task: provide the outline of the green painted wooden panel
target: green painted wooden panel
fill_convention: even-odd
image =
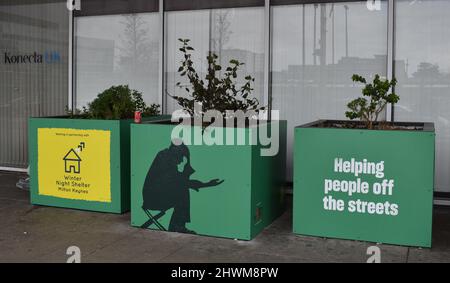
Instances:
[[[120,144],[121,138],[120,125],[121,121],[105,120],[89,120],[75,119],[53,118],[30,118],[29,135],[30,168],[31,184],[31,203],[33,204],[95,211],[121,213],[127,209],[122,207],[121,198],[121,151]],[[110,142],[110,149],[111,195],[111,203],[69,199],[41,195],[39,194],[38,171],[38,137],[38,128],[52,128],[71,129],[94,130],[101,130],[110,131],[111,135]],[[45,174],[51,174],[54,172],[45,172]]]
[[[69,119],[62,117],[49,117],[47,118],[30,118],[29,129],[29,144],[30,164],[31,186],[31,203],[33,204],[103,212],[120,213],[127,212],[130,208],[130,125],[134,120],[102,120],[80,119]],[[38,171],[38,138],[38,128],[70,129],[91,130],[101,130],[110,131],[110,171],[111,193],[111,203],[104,202],[80,200],[49,196],[39,194]],[[166,116],[157,116],[155,117],[145,118],[145,120],[152,120],[166,118]],[[46,174],[51,174],[53,173],[50,169]]]
[[[401,245],[431,247],[434,176],[435,131],[385,131],[297,127],[295,131],[294,164],[294,222],[293,229],[295,233],[316,236],[360,240]],[[335,172],[335,158],[343,158],[346,162],[354,158],[356,162],[369,162],[384,162],[384,177],[380,172],[378,177],[372,174],[356,174],[349,172]],[[338,181],[355,181],[359,178],[369,186],[368,193],[353,194],[350,197],[345,184]],[[394,181],[392,194],[378,194],[373,190],[376,183],[382,183],[384,179]],[[325,209],[324,197],[330,196],[335,200],[343,200],[343,211]],[[325,193],[325,180],[337,180],[336,187],[341,186],[346,192],[333,191]],[[380,204],[376,212],[370,202]],[[395,215],[395,205],[397,205],[397,215]],[[329,189],[331,182],[326,182]]]
[[[258,178],[265,180],[272,175],[267,173],[273,166],[270,161],[259,164],[254,163],[260,161],[253,157],[257,146],[247,145],[187,145],[190,153],[190,163],[195,172],[191,177],[192,180],[208,181],[212,179],[223,179],[223,183],[217,186],[204,188],[197,191],[191,189],[189,193],[190,201],[187,205],[190,212],[191,221],[187,223],[186,228],[198,234],[213,236],[250,240],[256,234],[253,230],[252,200],[253,190],[271,190],[267,184],[260,188],[256,188]],[[132,201],[131,213],[133,226],[141,227],[149,218],[142,208],[143,202],[143,188],[147,174],[158,153],[168,148],[171,143],[171,135],[174,125],[149,123],[151,124],[131,125],[131,139],[132,147],[131,151],[132,165],[131,197]],[[169,208],[159,221],[165,230],[169,229],[169,223],[173,216],[174,208]],[[240,129],[248,137],[251,133],[251,129]],[[152,217],[156,215],[161,211],[151,210]],[[235,138],[237,129],[226,129],[233,132]],[[148,228],[161,230],[153,224]],[[263,225],[271,224],[264,220]],[[186,127],[193,133],[192,127]],[[280,202],[278,197],[274,202]],[[256,165],[260,169],[255,171]],[[266,218],[274,219],[274,216]]]

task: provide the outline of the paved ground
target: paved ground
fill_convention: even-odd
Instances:
[[[68,247],[74,245],[80,247],[82,262],[363,262],[367,260],[366,250],[372,243],[298,236],[291,233],[291,212],[288,211],[255,239],[249,242],[191,235],[143,230],[130,227],[130,214],[115,215],[54,208],[33,206],[29,204],[28,192],[15,188],[15,184],[19,176],[15,174],[0,172],[0,262],[65,262],[67,258],[66,251]],[[379,245],[383,262],[450,262],[450,207],[436,207],[434,218],[433,249],[423,249],[384,245]]]

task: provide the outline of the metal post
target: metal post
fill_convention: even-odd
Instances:
[[[326,59],[327,51],[327,31],[326,27],[327,23],[326,10],[326,4],[321,4],[320,9],[320,38],[319,42],[320,48],[320,56],[319,61],[321,66],[325,66],[327,61]]]
[[[73,61],[74,39],[73,41],[74,33],[73,14],[73,10],[69,10],[69,22],[68,55],[68,99],[67,106],[68,110],[71,110],[75,108],[73,93],[74,93],[73,89],[74,83],[73,66]]]
[[[349,7],[346,5],[344,5],[345,13],[345,30],[346,50],[346,58],[350,57],[349,56],[349,45],[348,28],[348,13]]]
[[[302,63],[303,67],[305,66],[306,62],[306,53],[305,36],[305,6],[303,3],[302,8]]]
[[[164,0],[159,0],[159,22],[160,26],[159,37],[159,66],[158,75],[160,84],[159,85],[159,90],[158,92],[160,95],[158,102],[161,106],[161,110],[162,114],[167,114],[167,103],[165,79],[165,28],[164,5]]]
[[[271,69],[271,19],[270,0],[265,0],[265,4],[264,11],[265,9],[264,18],[264,41],[265,39],[264,48],[264,102],[266,102],[268,107],[268,120],[272,119],[270,113],[272,109],[271,88],[271,77],[270,73]]]
[[[314,65],[317,65],[316,56],[316,51],[317,53],[316,47],[316,43],[317,37],[316,39],[317,20],[317,9],[318,5],[316,4],[314,4],[314,24],[313,45],[313,59]]]
[[[330,15],[332,19],[332,63],[334,66],[335,62],[335,16],[334,7],[334,3],[332,3],[331,6]]]
[[[388,37],[387,42],[387,71],[386,75],[389,80],[393,79],[395,75],[395,61],[394,63],[395,57],[395,0],[388,0],[388,28],[387,33]],[[390,103],[386,108],[386,120],[394,122],[394,106]]]

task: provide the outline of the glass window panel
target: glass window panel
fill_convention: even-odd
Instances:
[[[245,64],[238,75],[238,84],[242,83],[246,74],[255,77],[255,81],[253,95],[258,98],[262,105],[266,103],[263,98],[264,70],[264,8],[236,8],[234,9],[219,9],[191,11],[166,12],[166,90],[168,94],[180,96],[186,95],[186,91],[175,86],[177,82],[182,82],[182,86],[189,86],[187,80],[181,78],[177,72],[183,56],[179,50],[180,45],[179,38],[191,39],[190,43],[195,49],[193,58],[194,64],[203,78],[207,70],[207,62],[206,57],[210,50],[219,56],[219,61],[222,66],[227,66],[231,59],[236,59]],[[168,96],[167,101],[167,110],[169,114],[179,108],[178,104]]]
[[[68,101],[68,67],[69,35],[69,14],[65,2],[46,1],[50,3],[42,3],[42,1],[2,0],[0,6],[0,52],[1,56],[0,69],[0,167],[26,168],[28,164],[28,117],[64,115]],[[41,57],[42,61],[33,59],[29,62],[15,63],[10,61],[20,57],[29,55]]]
[[[143,93],[144,99],[147,103],[158,103],[159,99],[158,87],[159,83],[159,13],[143,13],[122,15],[75,17],[76,29],[75,47],[76,57],[76,80],[75,101],[78,108],[85,106],[104,90],[115,85],[126,85]]]
[[[396,90],[401,99],[393,112],[396,121],[434,122],[436,130],[436,179],[435,186],[438,191],[450,192],[450,110],[450,28],[450,19],[449,15],[450,7],[450,1],[445,0],[413,1],[399,0],[396,4],[396,39],[395,48],[396,52],[395,65],[395,74],[399,81]]]
[[[273,109],[280,111],[281,118],[288,120],[288,177],[292,178],[292,157],[293,127],[320,119],[345,119],[346,104],[361,94],[361,85],[352,83],[352,74],[360,74],[370,79],[376,74],[385,75],[387,68],[387,2],[383,1],[380,10],[368,10],[366,1],[359,2],[276,6],[272,8],[273,22],[272,49],[272,89]]]
[[[165,65],[166,63],[165,73],[166,93],[173,96],[186,96],[186,91],[177,87],[177,82],[182,82],[182,86],[189,86],[187,79],[182,79],[177,72],[183,58],[182,54],[179,50],[180,46],[178,39],[191,39],[190,45],[196,50],[193,53],[192,60],[196,68],[200,73],[202,78],[206,74],[207,64],[206,56],[208,55],[209,47],[209,11],[204,10],[198,11],[190,11],[170,12],[166,13],[166,42]],[[172,113],[174,110],[179,109],[178,103],[169,96],[166,97],[166,107],[167,113]]]

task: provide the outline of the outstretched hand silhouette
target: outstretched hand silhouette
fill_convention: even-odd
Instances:
[[[202,182],[197,180],[191,180],[190,183],[190,188],[198,192],[200,190],[198,189],[204,188],[217,186],[223,183],[224,181],[225,180],[214,179],[210,181],[205,183]]]
[[[225,181],[223,180],[218,179],[214,179],[210,181],[206,184],[209,186],[217,186],[223,183]]]

